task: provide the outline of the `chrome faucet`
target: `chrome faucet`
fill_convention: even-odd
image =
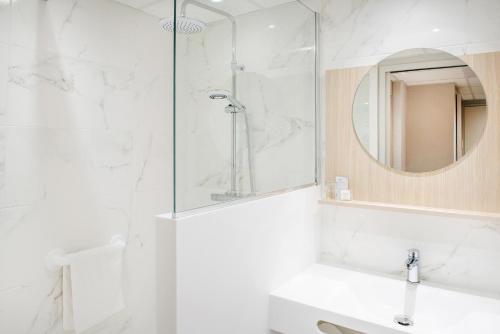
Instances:
[[[409,249],[408,252],[408,258],[406,263],[407,271],[407,281],[411,283],[418,283],[420,282],[419,273],[420,259],[419,261],[419,250],[417,249]]]

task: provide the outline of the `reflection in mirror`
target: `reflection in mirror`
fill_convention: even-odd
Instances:
[[[484,130],[487,118],[487,106],[485,93],[480,81],[471,68],[460,59],[442,51],[429,49],[411,49],[390,56],[371,69],[359,84],[353,104],[353,122],[359,141],[370,155],[384,165],[398,170],[416,173],[432,171],[443,168],[459,160],[478,143]]]

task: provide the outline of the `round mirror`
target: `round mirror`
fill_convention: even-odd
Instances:
[[[445,167],[459,160],[475,147],[482,136],[487,119],[487,105],[485,93],[480,81],[472,69],[460,59],[443,51],[428,49],[411,49],[394,54],[370,69],[360,83],[355,96],[352,115],[354,127],[360,143],[371,156],[385,166],[402,171],[416,173],[434,171]]]

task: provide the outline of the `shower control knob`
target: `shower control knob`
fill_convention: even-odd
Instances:
[[[225,112],[228,113],[237,113],[239,112],[237,108],[236,107],[232,105],[229,105],[225,107]]]

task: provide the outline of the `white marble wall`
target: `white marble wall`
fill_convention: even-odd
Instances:
[[[417,247],[421,252],[421,272],[423,280],[445,286],[480,292],[500,298],[500,269],[498,265],[500,257],[500,225],[494,221],[454,218],[433,215],[405,213],[368,209],[351,208],[322,205],[322,226],[321,237],[322,263],[335,265],[339,264],[405,278],[405,263],[408,249]]]
[[[49,250],[59,247],[72,251],[105,244],[114,233],[127,235],[128,243],[125,254],[125,278],[127,310],[95,329],[92,333],[155,333],[154,229],[153,216],[170,208],[170,144],[171,76],[170,37],[159,29],[157,19],[109,0],[17,0],[0,2],[0,332],[12,334],[23,333],[62,333],[61,318],[61,276],[48,273],[44,266],[44,257]]]
[[[262,193],[314,182],[314,119],[315,94],[314,61],[314,14],[297,2],[286,4],[237,16],[237,52],[238,62],[245,66],[245,70],[238,73],[237,97],[247,107],[254,159],[256,191]],[[178,209],[183,210],[215,203],[210,200],[210,193],[224,193],[230,189],[230,148],[231,143],[230,116],[223,111],[228,101],[214,101],[207,98],[211,89],[231,89],[231,26],[228,19],[211,23],[202,34],[178,35],[177,98]],[[238,152],[237,157],[239,190],[245,193],[250,192],[244,117],[241,113],[238,117]]]
[[[423,255],[423,277],[429,281],[466,289],[470,289],[500,296],[500,270],[497,264],[500,257],[500,227],[499,223],[422,215],[396,213],[350,208],[338,208],[324,206],[322,241],[321,245],[323,262],[334,264],[341,264],[388,274],[402,275],[406,249],[412,247],[421,248]],[[496,51],[500,51],[500,0],[323,0],[321,16],[321,47],[322,71],[337,68],[372,65],[388,55],[407,48],[425,47],[442,49],[457,55]]]
[[[323,0],[321,16],[322,69],[370,65],[374,64],[384,57],[401,50],[412,48],[439,48],[456,55],[494,51],[500,50],[500,2],[495,0],[335,0]]]

